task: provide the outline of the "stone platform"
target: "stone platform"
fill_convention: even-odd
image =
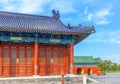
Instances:
[[[62,76],[34,76],[32,77],[14,77],[4,78],[0,78],[0,84],[62,84]],[[81,75],[65,75],[64,78],[64,84],[83,84],[83,76]]]

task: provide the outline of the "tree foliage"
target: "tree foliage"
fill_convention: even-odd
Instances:
[[[115,63],[110,60],[102,60],[102,59],[98,57],[97,59],[96,57],[96,59],[98,63],[98,67],[100,67],[102,71],[119,71],[120,69],[120,64]]]

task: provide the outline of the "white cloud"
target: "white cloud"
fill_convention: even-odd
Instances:
[[[99,20],[97,21],[96,19],[95,23],[98,25],[105,25],[110,23],[110,21],[108,20],[102,19],[104,20]]]
[[[60,1],[54,1],[52,5],[51,4],[51,9],[56,9],[60,10],[61,13],[67,13],[76,12],[77,11],[74,7],[72,1],[58,0]]]
[[[85,7],[84,14],[88,14],[88,7]]]
[[[113,11],[112,13],[109,9],[103,9],[105,10],[100,10],[93,13],[88,13],[87,16],[86,21],[92,21],[96,24],[99,25],[103,25],[111,23],[110,22],[109,17],[113,15]]]
[[[109,16],[110,15],[110,11],[108,10],[102,10],[98,11],[94,14],[98,17],[104,18],[105,16]]]
[[[93,14],[88,14],[87,20],[90,21],[92,20],[93,16]]]
[[[97,34],[97,32],[94,34],[90,36],[92,37],[84,41],[91,42],[97,42],[101,43],[99,42],[109,43],[116,44],[120,44],[120,31],[111,31],[113,32],[107,31],[103,31],[105,32],[98,32]],[[91,39],[93,40],[90,40]]]
[[[66,21],[68,21],[73,20],[69,17],[64,19]]]
[[[0,6],[3,11],[19,12],[22,13],[38,13],[39,11],[39,13],[44,11],[44,7],[47,3],[48,4],[52,2],[52,0],[3,0],[0,2]]]
[[[60,10],[61,13],[67,13],[76,12],[76,10],[73,5],[72,1],[66,1],[62,0],[58,1],[54,0],[2,0],[0,3],[0,8],[4,11],[18,12],[23,13],[39,13],[43,12],[47,10],[47,11],[50,10],[54,9],[59,10]]]
[[[22,3],[20,8],[19,11],[23,13],[30,13],[43,12],[43,6],[45,3],[45,1],[39,0],[22,0],[22,2],[20,3]]]
[[[113,13],[108,9],[106,10],[101,10],[95,13],[94,15],[95,23],[99,25],[109,24],[110,23],[109,19],[109,15],[110,17]]]
[[[120,55],[118,55],[114,53],[113,55],[109,54],[111,55],[103,56],[102,59],[106,60],[110,60],[115,63],[120,63],[120,59],[119,61]]]

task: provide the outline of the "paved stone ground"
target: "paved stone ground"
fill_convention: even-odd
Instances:
[[[98,83],[96,84],[120,84],[120,73],[106,73],[106,75],[98,76],[87,76],[94,79],[98,81]],[[91,82],[90,84],[92,84]],[[93,82],[93,84],[94,84],[94,83]]]
[[[41,76],[37,76],[35,77],[18,77],[4,78],[0,78],[0,84],[61,84],[62,78],[61,76],[47,76],[39,77]],[[79,75],[67,75],[64,77],[65,83],[66,84],[82,84],[83,82],[83,77]]]

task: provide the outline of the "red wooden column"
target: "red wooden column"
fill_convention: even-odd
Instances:
[[[69,52],[70,62],[70,74],[71,74],[75,73],[73,72],[74,64],[74,44],[70,44],[69,48]]]
[[[3,64],[2,63],[2,48],[0,43],[0,77],[2,77],[2,71],[3,73],[2,68]]]
[[[8,71],[10,77],[10,67],[11,69],[10,65],[11,61],[10,57],[11,59],[11,54],[10,56],[11,52],[10,54],[11,50],[9,45],[9,51],[8,62],[8,69],[9,73]]]
[[[34,75],[38,75],[38,57],[39,45],[38,41],[37,40],[34,44]]]
[[[66,74],[68,74],[69,70],[68,72],[69,68],[69,60],[68,62],[69,58],[68,59],[69,55],[68,53],[70,52],[68,52],[69,46],[66,46],[66,48],[65,53],[66,51],[65,55],[66,53],[65,59],[66,63],[65,61],[66,71],[65,75]]]

